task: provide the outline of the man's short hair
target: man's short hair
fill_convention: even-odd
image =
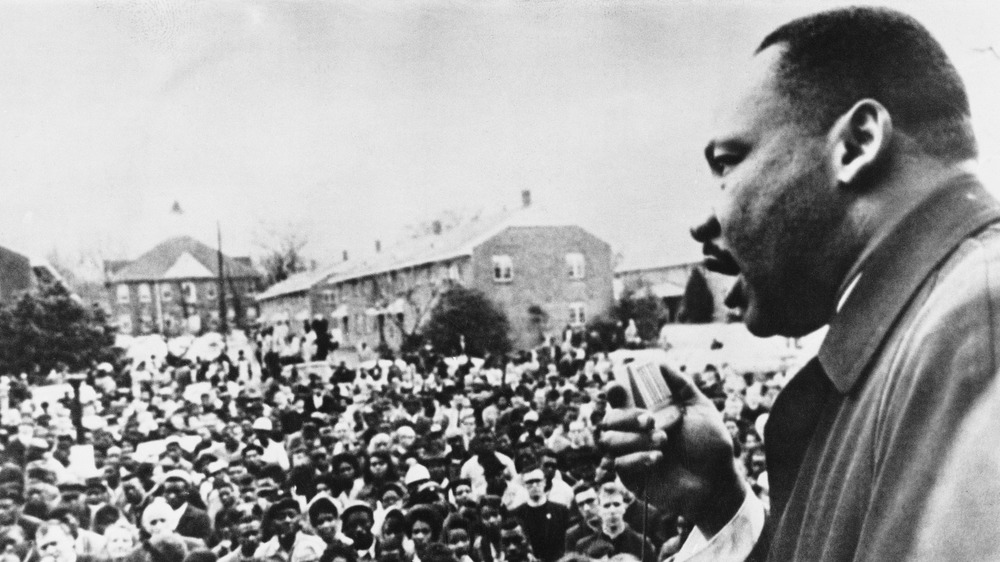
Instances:
[[[634,497],[631,492],[622,485],[615,481],[605,483],[600,486],[599,493],[603,495],[608,495],[619,494],[623,496],[625,503],[630,503],[633,501]]]
[[[796,120],[818,131],[825,131],[858,101],[867,98],[875,99],[886,107],[896,127],[915,139],[925,153],[946,162],[954,162],[977,157],[978,148],[971,126],[969,102],[962,80],[941,46],[921,24],[911,17],[889,9],[872,7],[850,7],[823,12],[794,20],[778,28],[766,37],[757,49],[757,53],[775,45],[784,48],[778,72],[779,90],[790,100]]]

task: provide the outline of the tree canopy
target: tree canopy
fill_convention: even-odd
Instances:
[[[714,312],[714,299],[704,274],[699,268],[693,268],[684,291],[679,318],[681,322],[690,323],[712,323]]]
[[[82,370],[102,361],[112,361],[115,357],[115,328],[110,324],[104,311],[98,307],[86,307],[70,294],[61,283],[45,283],[34,293],[27,293],[15,302],[0,308],[0,373],[13,374],[33,371],[36,366],[43,372],[64,365],[71,370]]]
[[[509,332],[509,322],[504,312],[482,292],[456,285],[440,295],[423,329],[423,337],[428,341],[440,352],[446,354],[457,354],[461,352],[461,343],[464,336],[465,353],[471,356],[500,355],[508,353],[512,348]]]
[[[667,318],[667,312],[660,299],[651,293],[647,284],[639,283],[625,288],[620,298],[613,308],[612,314],[615,319],[621,322],[623,326],[627,326],[630,319],[634,320],[638,329],[638,336],[645,341],[655,340],[658,336],[660,328]]]

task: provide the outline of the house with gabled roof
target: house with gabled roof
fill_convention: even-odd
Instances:
[[[120,260],[104,262],[109,307],[121,333],[135,335],[153,333],[172,335],[218,329],[221,323],[219,302],[220,292],[219,258],[217,250],[189,236],[181,236],[165,240],[134,260]],[[256,318],[255,296],[264,277],[247,258],[236,258],[222,255],[222,276],[229,327],[244,328]]]
[[[440,295],[455,283],[481,291],[502,308],[510,321],[512,342],[523,350],[538,345],[546,334],[558,334],[566,325],[582,326],[592,317],[607,312],[613,303],[613,265],[610,245],[578,226],[530,204],[530,193],[524,191],[522,208],[477,217],[446,231],[436,224],[431,234],[383,248],[380,242],[369,255],[343,260],[325,269],[298,274],[265,290],[257,299],[263,323],[288,322],[294,331],[301,329],[302,321],[319,316],[327,318],[342,346],[358,347],[363,343],[373,348],[383,342],[397,349],[406,333],[412,333],[425,319]]]

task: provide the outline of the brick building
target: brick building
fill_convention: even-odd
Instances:
[[[566,325],[583,326],[591,317],[607,312],[614,296],[611,246],[576,225],[555,221],[539,209],[531,207],[527,192],[523,208],[489,217],[480,217],[445,232],[435,226],[434,233],[388,249],[376,243],[376,252],[363,258],[344,260],[324,270],[296,275],[268,289],[258,297],[261,319],[268,323],[288,321],[294,331],[301,331],[301,321],[318,315],[328,318],[335,335],[345,346],[377,346],[383,339],[390,347],[398,348],[404,333],[411,333],[425,321],[438,296],[455,283],[481,291],[502,308],[509,319],[515,349],[537,346],[544,334],[557,334]]]
[[[184,236],[166,240],[133,261],[110,261],[105,263],[106,285],[111,318],[115,320],[121,333],[137,335],[152,333],[161,333],[169,336],[217,329],[220,325],[218,254],[216,250],[190,237]],[[222,257],[226,290],[227,315],[230,328],[243,328],[256,317],[254,297],[261,282],[261,275],[251,264],[249,258]]]

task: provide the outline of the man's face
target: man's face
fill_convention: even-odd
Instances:
[[[471,487],[468,485],[463,483],[454,487],[453,494],[455,498],[456,504],[461,505],[463,501],[471,496]]]
[[[144,491],[141,482],[136,478],[131,478],[123,483],[123,490],[126,500],[130,503],[137,504],[143,500]]]
[[[588,492],[586,496],[580,497],[577,498],[577,506],[582,519],[587,522],[593,524],[600,518],[597,499],[591,492]]]
[[[362,548],[366,548],[370,547],[373,537],[372,532],[372,527],[374,523],[372,518],[366,511],[353,511],[344,522],[343,529],[344,534],[356,542],[356,544]]]
[[[0,525],[10,525],[14,523],[16,519],[19,506],[18,502],[12,498],[2,498],[0,501]]]
[[[244,553],[251,553],[256,549],[259,544],[260,538],[260,524],[256,521],[251,521],[238,525],[236,540]]]
[[[98,506],[110,502],[110,495],[107,488],[94,486],[88,488],[87,493],[86,503],[93,506]]]
[[[468,532],[462,528],[455,528],[447,532],[447,545],[456,558],[461,559],[462,556],[469,554],[471,544]]]
[[[612,526],[621,526],[625,512],[627,506],[621,493],[602,493],[598,495],[600,517],[605,525]]]
[[[411,530],[411,538],[417,549],[421,549],[430,543],[433,539],[433,530],[430,524],[422,520],[418,520],[413,523]]]
[[[146,530],[151,536],[155,536],[166,533],[169,533],[171,530],[168,523],[166,513],[157,512],[149,517],[145,526]]]
[[[558,462],[556,458],[547,456],[541,458],[542,470],[547,480],[552,481],[554,478],[558,469]]]
[[[716,208],[723,244],[741,269],[736,287],[725,302],[742,310],[749,330],[759,336],[779,335],[800,336],[824,324],[833,310],[835,293],[845,270],[843,260],[852,253],[835,240],[845,221],[846,202],[835,181],[825,135],[812,132],[795,121],[791,105],[778,93],[774,71],[782,47],[774,46],[753,57],[745,84],[735,87],[736,99],[728,103],[718,125],[718,131],[706,149],[706,156],[722,190],[722,201]]]
[[[163,486],[163,497],[172,509],[177,509],[187,501],[188,485],[180,480],[172,479],[166,481]]]
[[[251,466],[256,465],[260,463],[260,453],[255,449],[247,449],[244,453],[243,457],[245,464]]]
[[[218,495],[220,503],[225,507],[232,507],[236,502],[236,498],[233,487],[228,486],[223,486],[218,491]]]
[[[505,529],[501,531],[501,549],[504,555],[504,559],[509,562],[522,562],[528,559],[529,545],[526,537],[520,527],[511,530]]]
[[[73,538],[62,529],[53,527],[48,532],[37,537],[37,548],[43,560],[50,558],[55,562],[73,562],[76,558]]]
[[[397,432],[397,440],[399,444],[402,448],[406,449],[410,448],[413,444],[416,438],[415,432],[411,429],[407,428],[407,430],[401,430]]]
[[[312,522],[318,536],[330,545],[336,540],[336,536],[339,530],[340,521],[337,515],[331,511],[317,513]]]
[[[283,508],[273,515],[273,521],[275,533],[280,536],[285,536],[294,533],[298,530],[298,513],[295,509],[289,508]]]
[[[122,558],[128,554],[133,550],[134,544],[132,533],[125,526],[113,526],[106,531],[104,536],[107,542],[107,549],[109,554],[115,558]]]
[[[523,475],[523,483],[527,491],[529,498],[534,502],[540,502],[545,496],[545,488],[546,480],[543,472],[540,470],[534,470]]]

